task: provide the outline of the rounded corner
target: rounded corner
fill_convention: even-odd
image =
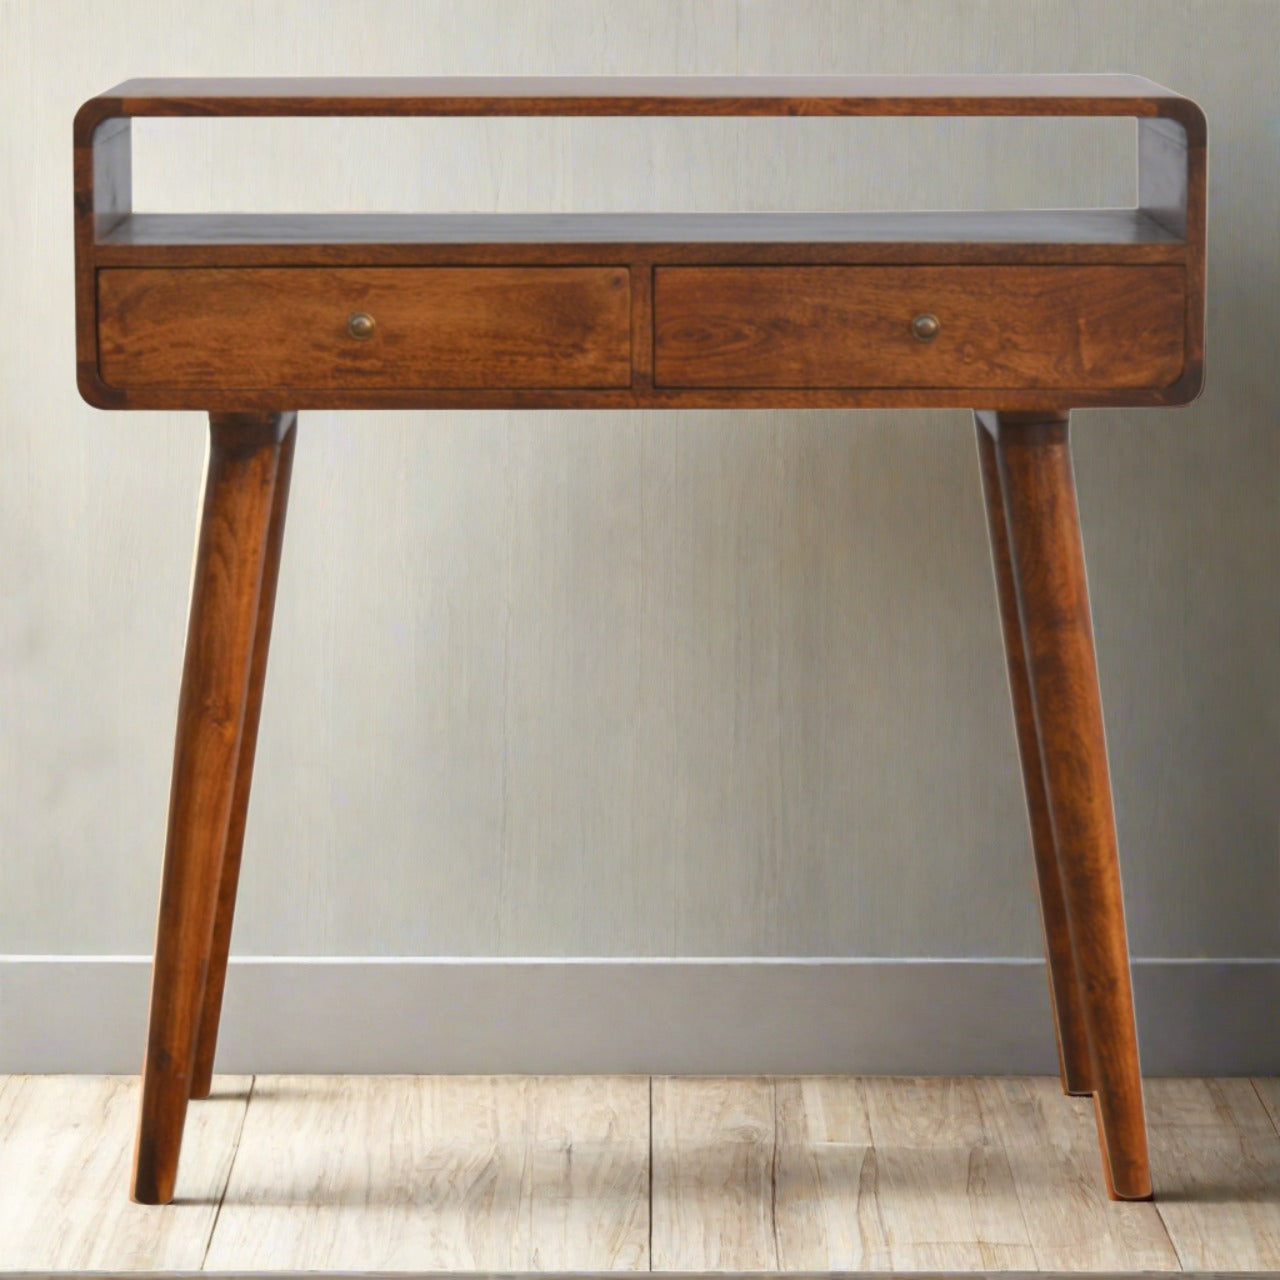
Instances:
[[[1169,100],[1168,117],[1182,126],[1188,147],[1204,147],[1207,143],[1208,124],[1206,115],[1199,103],[1188,97],[1180,96]]]
[[[1166,405],[1180,407],[1190,405],[1200,398],[1203,392],[1205,383],[1205,368],[1203,360],[1197,360],[1185,366],[1179,377],[1164,389],[1163,401]]]
[[[115,118],[124,118],[118,100],[97,95],[84,101],[76,111],[73,120],[73,141],[76,146],[87,146],[91,144],[94,132],[105,121]]]
[[[82,399],[91,406],[100,409],[117,409],[123,407],[124,395],[120,390],[104,383],[96,364],[77,363],[76,378],[77,388]]]

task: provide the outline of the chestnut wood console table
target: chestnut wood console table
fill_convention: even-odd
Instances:
[[[1151,1187],[1114,822],[1068,434],[1070,408],[1185,404],[1201,388],[1205,268],[1206,122],[1195,103],[1142,78],[1113,76],[545,79],[131,80],[85,103],[74,120],[77,383],[88,402],[104,409],[195,409],[209,413],[211,439],[180,700],[133,1195],[147,1204],[171,1199],[188,1100],[209,1094],[299,408],[965,407],[976,410],[978,448],[1043,918],[1064,1090],[1094,1096],[1107,1186],[1115,1198],[1148,1198]],[[961,213],[573,214],[148,214],[131,208],[131,118],[146,116],[1111,116],[1137,120],[1138,194],[1134,208]]]

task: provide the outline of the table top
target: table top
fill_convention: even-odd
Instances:
[[[1125,74],[1020,74],[1012,75],[705,76],[600,77],[448,77],[132,78],[89,100],[81,110],[96,119],[119,115],[199,116],[214,115],[300,116],[349,115],[607,115],[1088,116],[1170,117],[1194,133],[1203,129],[1203,116],[1194,102],[1146,78]]]

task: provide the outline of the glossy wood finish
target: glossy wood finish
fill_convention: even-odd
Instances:
[[[375,77],[138,78],[125,81],[92,100],[87,115],[236,116],[381,115],[560,116],[583,115],[735,116],[784,115],[912,116],[1113,115],[1175,119],[1194,132],[1203,132],[1203,117],[1195,104],[1149,79],[1124,74],[874,75],[841,76]]]
[[[1048,243],[1014,238],[995,244],[898,240],[885,224],[868,241],[718,241],[712,225],[702,241],[456,243],[457,225],[419,243],[104,244],[102,262],[161,263],[193,270],[103,267],[97,272],[95,365],[80,367],[82,394],[101,407],[241,409],[423,407],[938,407],[982,401],[996,388],[1009,408],[1178,403],[1198,389],[1202,366],[1187,351],[1186,245],[1164,239]],[[363,344],[352,342],[339,323],[362,296],[396,327]],[[944,332],[931,346],[915,342],[906,326],[918,310],[946,311]],[[525,236],[518,226],[468,223],[479,234]],[[962,227],[922,227],[908,219],[900,233],[958,234]],[[923,259],[955,262],[950,266],[871,268]],[[805,222],[758,229],[759,234],[803,230]],[[726,258],[762,264],[757,270],[722,265]],[[488,266],[516,261],[583,266]],[[668,303],[648,313],[648,297],[661,295]],[[439,268],[394,272],[427,261]],[[604,258],[631,265],[599,268]]]
[[[1182,375],[1185,277],[1179,268],[1077,267],[790,267],[658,267],[655,279],[655,381],[659,386],[788,387],[954,387],[971,394],[977,389],[1167,387]],[[941,330],[927,342],[913,335],[914,316],[937,316]]]
[[[372,268],[109,269],[99,272],[100,367],[106,383],[118,386],[180,386],[215,389],[308,387],[356,390],[385,387],[626,387],[630,380],[630,311],[626,268],[549,267],[545,268]],[[371,337],[357,338],[348,333],[348,319],[365,312],[375,320]]]
[[[133,1197],[141,1203],[162,1204],[172,1199],[196,1049],[246,721],[263,582],[268,570],[268,548],[285,437],[294,429],[294,415],[211,415],[209,458],[193,582],[175,750],[173,776],[133,1182]]]
[[[1183,403],[1197,395],[1202,377],[1205,126],[1196,104],[1138,76],[493,78],[132,80],[84,103],[75,123],[78,382],[85,398],[99,407],[243,410],[318,408],[967,407],[992,400],[981,391],[1004,386],[1001,404],[1011,409]],[[1139,204],[1135,209],[892,214],[282,215],[153,215],[131,209],[129,118],[149,116],[528,115],[1128,116],[1139,121]],[[1161,266],[1179,269],[1184,294],[1181,377],[1164,377],[1173,352],[1166,332],[1130,344],[1146,363],[1118,381],[1055,375],[1050,396],[1045,384],[948,379],[945,386],[756,382],[739,375],[731,386],[685,375],[680,387],[655,378],[649,297],[655,267],[679,264],[727,267],[747,264]],[[317,373],[269,388],[157,380],[163,368],[124,370],[109,327],[99,350],[97,274],[112,267],[348,267],[364,271],[393,265],[596,266],[617,264],[631,274],[630,377],[557,381],[531,372],[474,386],[453,377],[427,382],[410,370],[402,381],[344,386]],[[1076,343],[1061,353],[1069,371]]]
[[[1188,246],[1187,355],[1188,367],[1202,370],[1204,357],[1204,318],[1206,306],[1207,185],[1207,139],[1203,119],[1197,127],[1185,127],[1162,120],[1141,120],[1138,124],[1138,202],[1147,215],[1181,238]],[[1197,374],[1197,389],[1202,376]]]
[[[1069,447],[1067,414],[1051,417],[984,412],[978,421],[993,439],[1027,673],[1072,952],[1077,974],[1108,1190],[1117,1199],[1143,1199],[1152,1195],[1125,922],[1109,775],[1083,553]]]
[[[1199,393],[1203,372],[1206,129],[1196,104],[1146,80],[1130,76],[239,80],[133,80],[83,104],[74,127],[78,387],[92,405],[211,410],[213,445],[192,601],[135,1175],[135,1196],[150,1203],[171,1197],[187,1100],[209,1090],[243,839],[292,453],[293,411],[301,408],[969,407],[986,403],[980,445],[999,598],[1042,903],[1064,1087],[1094,1094],[1110,1192],[1140,1200],[1150,1186],[1113,817],[1066,423],[1068,407],[1185,403]],[[1127,116],[1138,121],[1138,203],[1133,209],[890,214],[152,214],[132,209],[130,118],[140,116],[329,116],[363,116]],[[1027,1249],[973,1253],[971,1265],[1027,1265]],[[910,1230],[960,1229],[930,1205]],[[931,342],[912,335],[912,319],[928,312],[942,322]],[[355,311],[373,315],[373,334],[355,338],[347,323]],[[981,1170],[1007,1182],[1008,1167]]]
[[[1062,1085],[1065,1093],[1081,1096],[1092,1092],[1092,1075],[1080,986],[1071,944],[1063,886],[1048,797],[1023,636],[995,441],[985,426],[977,424],[976,435],[1018,750],[1020,758],[1038,885]]]
[[[219,885],[213,936],[197,1034],[189,1097],[204,1100],[210,1093],[249,804],[279,574],[297,430],[296,422],[283,433],[278,456],[254,633],[244,720]]]

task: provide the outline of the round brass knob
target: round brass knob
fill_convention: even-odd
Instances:
[[[353,339],[364,340],[372,336],[375,328],[374,318],[368,312],[357,312],[350,315],[347,322],[347,332]]]
[[[922,313],[914,318],[911,323],[911,330],[914,337],[920,342],[931,342],[940,332],[941,325],[937,316],[931,313]]]

